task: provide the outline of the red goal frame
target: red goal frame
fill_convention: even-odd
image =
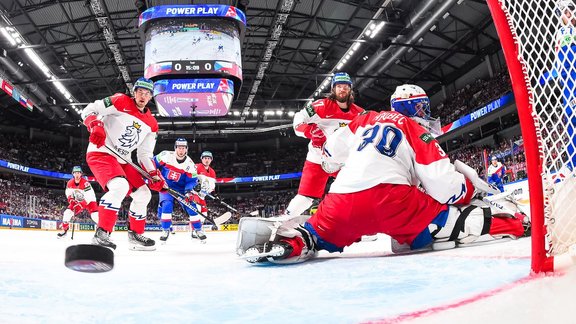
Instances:
[[[548,255],[545,239],[546,229],[544,222],[544,200],[542,174],[542,160],[540,156],[540,136],[537,117],[533,110],[531,89],[525,74],[524,62],[518,53],[518,48],[515,33],[508,22],[509,16],[503,7],[500,0],[487,0],[488,5],[502,46],[510,77],[518,113],[524,145],[526,159],[532,229],[532,243],[531,270],[535,273],[554,271],[554,257]]]

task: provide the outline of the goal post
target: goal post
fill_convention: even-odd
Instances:
[[[543,0],[487,0],[488,5],[501,43],[510,76],[523,137],[527,168],[532,228],[532,257],[531,268],[534,273],[554,271],[559,268],[560,261],[571,260],[569,255],[570,247],[576,243],[576,178],[573,173],[576,162],[575,144],[576,106],[576,21],[573,1]]]

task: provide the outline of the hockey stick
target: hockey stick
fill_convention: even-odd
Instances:
[[[223,205],[232,211],[239,214],[241,213],[239,211],[223,201],[222,200],[222,199],[207,192],[203,190],[201,190],[200,193],[203,194],[208,197],[219,202],[219,203]],[[258,210],[251,212],[248,214],[242,216],[257,216],[258,214]]]
[[[71,240],[73,240],[74,236],[75,225],[74,221],[75,219],[75,215],[73,215],[71,219],[72,230],[71,235]]]
[[[219,225],[227,221],[231,217],[231,213],[225,213],[215,219],[211,217],[200,212],[200,211],[187,201],[185,196],[178,192],[170,188],[166,188],[167,192],[183,205],[189,208],[206,219],[207,220],[214,225]],[[149,181],[153,181],[152,177],[145,171],[140,167],[133,162],[125,158],[107,145],[105,145],[106,149],[111,153],[131,166],[145,178],[149,180]],[[219,223],[216,222],[217,219]]]

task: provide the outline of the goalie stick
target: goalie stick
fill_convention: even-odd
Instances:
[[[202,213],[195,207],[186,200],[186,197],[179,192],[174,190],[170,188],[166,188],[167,192],[172,196],[179,202],[185,206],[189,208],[206,219],[210,223],[217,226],[222,224],[227,221],[231,218],[231,213],[227,212],[216,218],[215,219],[209,216]],[[128,160],[107,145],[105,145],[108,151],[131,166],[144,177],[150,181],[153,181],[152,177],[145,171],[140,167],[133,162]]]
[[[223,201],[222,199],[217,196],[212,195],[209,193],[203,190],[201,190],[200,193],[203,194],[208,197],[219,202],[219,203],[223,205],[232,211],[239,214],[243,217],[250,216],[258,216],[258,212],[257,210],[249,213],[250,214],[246,214],[242,215],[239,211]]]

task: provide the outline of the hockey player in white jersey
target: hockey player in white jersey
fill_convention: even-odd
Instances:
[[[342,252],[345,247],[359,241],[362,235],[381,233],[391,236],[398,244],[413,250],[429,248],[436,244],[452,245],[473,243],[480,238],[519,237],[524,234],[523,215],[502,214],[489,208],[482,208],[469,204],[476,191],[497,192],[478,177],[475,171],[459,161],[453,164],[429,131],[410,118],[429,119],[430,101],[421,88],[413,85],[404,85],[397,88],[391,101],[393,111],[367,112],[357,117],[346,127],[338,130],[328,138],[324,147],[325,162],[333,169],[341,168],[329,192],[320,204],[316,213],[302,225],[296,220],[279,219],[275,220],[245,218],[240,222],[237,252],[250,262],[270,261],[277,263],[293,263],[308,260],[319,250]]]
[[[86,209],[90,214],[91,219],[98,225],[98,205],[96,201],[95,193],[89,181],[88,181],[82,177],[83,173],[80,166],[74,166],[72,170],[73,178],[68,181],[66,187],[65,192],[68,202],[68,207],[64,212],[62,226],[63,232],[57,234],[59,238],[65,237],[69,229],[69,223],[72,218]]]
[[[81,115],[90,134],[86,160],[97,181],[106,192],[100,199],[98,210],[99,214],[98,228],[93,239],[93,243],[115,249],[117,245],[111,241],[109,237],[114,228],[123,199],[128,195],[133,199],[129,208],[128,232],[129,248],[135,250],[155,250],[155,242],[150,238],[143,236],[147,213],[147,206],[151,197],[150,189],[157,191],[163,190],[165,183],[153,162],[153,151],[155,146],[158,129],[157,121],[146,106],[152,98],[153,88],[153,81],[140,77],[134,84],[134,97],[119,93],[87,105]],[[149,173],[153,180],[146,184],[142,176],[131,166],[113,155],[110,150],[114,150],[126,160],[131,160],[131,154],[135,149],[139,164]]]
[[[187,155],[188,149],[188,144],[185,138],[178,138],[175,142],[174,151],[163,151],[154,157],[154,161],[158,169],[166,181],[168,187],[185,195],[188,202],[196,206],[198,212],[201,208],[197,193],[193,190],[198,182],[198,176],[195,165],[191,158]],[[161,222],[163,233],[159,240],[166,242],[170,234],[170,228],[172,224],[172,217],[174,197],[168,193],[162,192],[159,195],[158,216]],[[181,204],[181,206],[189,216],[190,227],[192,234],[192,238],[199,239],[203,244],[207,237],[202,230],[201,216],[195,211]]]

